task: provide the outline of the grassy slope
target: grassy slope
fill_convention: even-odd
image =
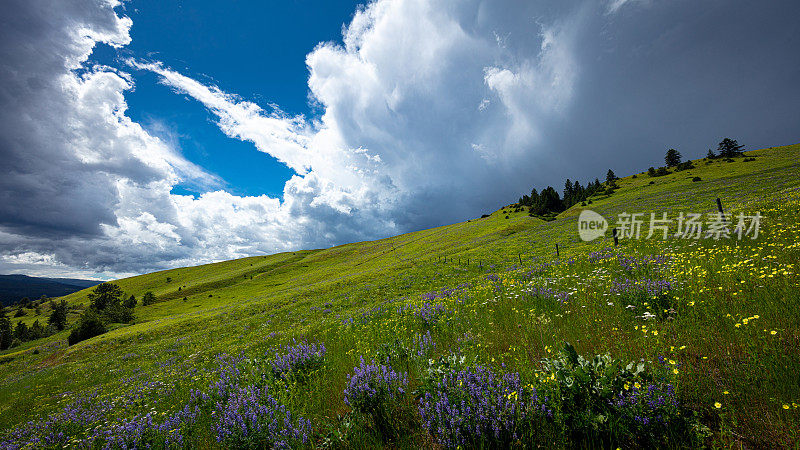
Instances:
[[[584,260],[587,253],[610,245],[610,236],[588,244],[578,241],[575,218],[582,208],[576,205],[549,223],[523,214],[498,211],[489,217],[374,241],[350,244],[322,250],[299,251],[158,272],[117,281],[127,295],[153,291],[163,302],[136,309],[137,321],[67,349],[64,333],[0,353],[0,430],[54,409],[63,394],[99,389],[110,394],[129,390],[129,381],[148,373],[148,379],[168,382],[192,370],[197,374],[184,385],[203,384],[219,353],[257,352],[295,336],[307,335],[327,341],[330,351],[346,355],[330,373],[332,384],[308,400],[310,415],[321,419],[344,409],[340,397],[344,378],[359,352],[366,355],[382,336],[380,330],[363,330],[365,339],[338,333],[341,320],[394,299],[416,298],[419,294],[484,279],[486,271],[499,272],[515,265],[527,268],[555,259],[554,244],[559,243],[562,259]],[[788,401],[800,401],[800,386],[788,380],[797,368],[798,331],[789,329],[780,348],[789,353],[788,360],[769,356],[793,367],[771,368],[757,380],[729,380],[741,374],[757,377],[754,367],[728,373],[727,364],[750,364],[745,356],[760,357],[764,349],[743,349],[741,340],[724,332],[714,341],[698,322],[690,330],[675,330],[676,324],[664,324],[663,342],[644,341],[623,312],[594,311],[591,319],[567,315],[550,321],[547,331],[517,333],[486,319],[487,345],[501,355],[514,346],[525,346],[526,360],[533,361],[544,355],[544,346],[570,339],[584,353],[608,352],[630,358],[652,357],[670,346],[667,335],[698,354],[716,354],[720,341],[730,345],[711,368],[693,367],[689,357],[684,363],[697,377],[687,395],[690,402],[699,402],[704,389],[719,390],[720,381],[740,387],[731,407],[739,422],[733,429],[746,441],[763,439],[763,432],[776,439],[790,439],[797,415],[785,417],[774,405]],[[721,197],[727,210],[750,212],[759,209],[786,216],[776,192],[798,205],[800,145],[747,152],[758,157],[754,162],[696,162],[697,168],[654,179],[644,174],[620,179],[618,192],[607,198],[595,198],[589,207],[611,220],[621,212],[699,212],[715,210],[714,198]],[[686,266],[705,263],[723,243],[704,242],[698,247],[682,241],[664,242],[623,242],[622,251],[684,254]],[[770,290],[778,302],[794,306],[774,313],[776,320],[785,327],[797,323],[796,272],[790,271],[782,288]],[[581,277],[591,277],[591,268],[579,265],[570,273],[555,273],[566,289],[573,289],[587,302],[604,300],[586,291]],[[725,286],[725,292],[738,286],[721,283],[722,275],[707,274],[690,279],[700,287],[686,291],[685,301],[693,295],[703,298],[713,286]],[[781,241],[779,258],[786,264],[797,264],[798,250]],[[778,232],[780,224],[764,221],[765,239],[792,239]],[[759,398],[743,386],[758,380],[773,399]],[[621,335],[598,324],[602,319],[632,328]],[[86,304],[87,290],[64,297],[72,304]],[[710,326],[726,326],[710,311],[703,317]],[[49,311],[45,306],[41,315],[21,318],[26,322],[45,321]],[[796,233],[797,215],[779,219]],[[749,309],[732,301],[730,314],[744,313]],[[749,279],[745,286],[753,296],[761,285]],[[436,260],[445,256],[454,260],[445,264]],[[759,249],[775,250],[768,241]],[[511,323],[515,321],[503,316],[498,322]],[[713,383],[700,380],[712,375]]]

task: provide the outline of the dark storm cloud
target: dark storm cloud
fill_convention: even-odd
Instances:
[[[618,173],[634,173],[653,165],[663,164],[663,155],[668,148],[676,148],[689,158],[702,157],[725,136],[735,138],[750,149],[800,142],[796,106],[800,98],[800,27],[800,4],[786,1],[780,2],[678,1],[627,4],[606,20],[600,17],[582,32],[586,36],[576,48],[576,58],[581,61],[581,71],[569,120],[551,131],[550,145],[563,153],[564,165],[558,168],[565,176],[574,173],[585,179],[596,174],[601,177],[607,167],[613,167]]]
[[[99,1],[12,1],[6,1],[0,11],[0,244],[0,268],[59,267],[67,269],[137,272],[287,249],[322,246],[419,229],[473,217],[515,200],[521,193],[550,184],[560,189],[565,177],[583,181],[603,176],[609,166],[622,176],[660,163],[667,148],[677,148],[687,157],[701,157],[723,137],[734,137],[750,149],[799,142],[796,107],[800,98],[800,5],[794,2],[612,0],[608,2],[570,1],[426,0],[376,1],[355,15],[340,44],[323,43],[307,56],[310,92],[323,114],[313,121],[263,111],[253,104],[181,75],[157,63],[136,61],[118,69],[82,67],[95,44],[127,45],[130,21],[113,12],[114,3]],[[202,103],[216,116],[225,135],[250,142],[300,173],[286,183],[283,202],[266,196],[240,197],[218,190],[193,198],[170,193],[179,179],[212,178],[126,117],[123,93],[133,85],[132,77],[120,70],[152,70],[160,75],[162,82]]]
[[[71,234],[94,235],[99,233],[99,223],[112,223],[114,219],[110,206],[116,201],[116,193],[101,169],[103,163],[83,164],[71,146],[77,140],[87,138],[69,122],[77,115],[75,101],[65,92],[64,77],[92,46],[76,44],[76,27],[85,27],[113,39],[119,28],[118,19],[109,8],[100,8],[98,2],[50,2],[15,0],[4,2],[0,12],[0,174],[0,223],[5,229],[28,236],[35,235],[56,238]]]

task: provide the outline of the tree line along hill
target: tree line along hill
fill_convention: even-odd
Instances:
[[[607,197],[613,194],[618,187],[616,183],[618,179],[613,170],[609,169],[606,174],[604,183],[597,178],[582,185],[576,179],[574,182],[567,178],[561,196],[552,186],[548,186],[539,193],[535,187],[530,193],[519,198],[516,204],[511,204],[511,208],[515,213],[526,209],[531,217],[536,217],[546,220],[554,220],[555,216],[574,205],[579,203],[583,206],[592,203],[591,197]],[[650,167],[646,172],[648,176],[653,177],[665,176],[671,173],[695,168],[691,160],[683,162],[681,153],[675,149],[667,149],[664,160],[666,164],[658,168]],[[716,153],[709,148],[704,161],[708,164],[717,158],[732,163],[732,158],[743,155],[744,146],[739,144],[736,139],[724,138],[718,145]],[[745,163],[754,160],[754,158],[745,158]],[[701,181],[699,177],[695,177],[692,181]]]

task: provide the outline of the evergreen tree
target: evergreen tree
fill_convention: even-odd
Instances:
[[[29,331],[28,327],[25,323],[20,321],[17,325],[14,331],[14,337],[19,340],[23,342],[29,340]]]
[[[96,310],[101,311],[109,307],[120,304],[123,293],[120,287],[111,283],[102,283],[95,288],[93,292],[88,295],[91,307],[95,308]]]
[[[13,339],[13,334],[10,319],[6,315],[5,307],[4,309],[0,304],[0,350],[4,350],[10,348],[11,343]]]
[[[666,153],[665,158],[665,162],[667,167],[671,167],[679,165],[681,162],[681,153],[674,149],[669,149]]]
[[[539,195],[538,190],[534,188],[531,192],[529,206],[533,206],[537,204],[539,201]]]
[[[597,190],[593,181],[589,181],[585,190],[585,196],[583,197],[587,198],[593,195]]]
[[[720,157],[731,158],[740,155],[744,149],[744,145],[739,145],[737,141],[729,138],[724,138],[718,145],[718,150]]]
[[[609,185],[613,183],[617,178],[613,170],[609,169],[606,176],[606,183],[610,184]]]
[[[569,201],[573,196],[573,185],[570,179],[566,179],[564,187],[563,196],[563,197],[565,201]]]
[[[707,153],[706,158],[711,159],[717,158],[716,157],[717,155],[709,148]]]
[[[132,295],[125,301],[124,306],[131,309],[135,307],[137,303],[137,299],[136,299],[135,295]]]
[[[44,327],[40,323],[37,318],[31,326],[29,330],[29,340],[33,340],[42,338],[46,336],[46,331]]]
[[[558,212],[562,210],[562,203],[558,192],[553,187],[549,186],[543,190],[539,196],[538,202],[532,206],[531,213],[539,215],[547,214],[553,212]]]
[[[65,300],[62,299],[60,303],[51,302],[52,311],[48,319],[48,324],[53,325],[56,329],[60,331],[65,328],[67,323],[67,319],[68,307]]]

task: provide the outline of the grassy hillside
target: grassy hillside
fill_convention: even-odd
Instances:
[[[115,281],[130,296],[152,291],[160,302],[135,309],[136,321],[68,348],[67,331],[0,353],[0,430],[0,445],[28,442],[94,446],[124,435],[160,446],[169,443],[203,447],[277,444],[344,447],[461,445],[525,445],[536,441],[551,446],[571,446],[588,440],[606,446],[649,445],[635,434],[680,444],[796,445],[800,423],[800,319],[797,266],[800,255],[800,144],[747,152],[755,161],[695,160],[696,168],[659,177],[642,174],[618,180],[619,191],[585,205],[615,223],[619,213],[670,214],[715,212],[715,198],[721,198],[727,213],[762,213],[759,239],[624,239],[615,248],[610,235],[587,244],[578,239],[577,218],[583,207],[576,205],[548,223],[505,207],[488,217],[379,240],[324,249],[282,253],[154,273]],[[484,411],[504,410],[500,434],[469,432],[423,406],[441,403],[451,376],[488,383],[483,398],[505,398]],[[579,369],[559,352],[567,341],[586,359],[602,353],[622,362],[641,362],[647,373],[632,374],[598,365],[611,379],[603,389],[571,390],[590,369]],[[373,394],[358,397],[348,380],[362,360],[381,362],[401,375]],[[257,429],[245,419],[233,426],[220,418],[254,403],[277,415],[290,414],[293,424]],[[639,384],[649,385],[668,406],[609,416],[601,411],[628,400]],[[294,370],[275,376],[272,363],[299,351]],[[69,318],[73,322],[87,302],[85,290],[63,297],[76,308]],[[231,407],[233,386],[255,399]],[[41,313],[12,320],[45,322],[50,310],[44,306]],[[326,349],[282,348],[297,339]],[[517,381],[496,381],[504,374]]]

